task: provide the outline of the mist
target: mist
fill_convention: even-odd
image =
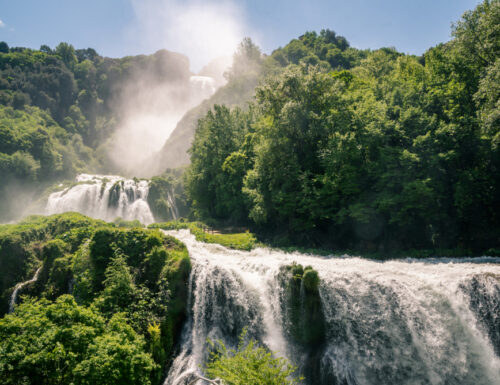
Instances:
[[[155,152],[160,150],[185,113],[213,94],[225,81],[223,74],[232,64],[232,56],[244,36],[242,12],[231,2],[200,1],[152,0],[140,1],[132,0],[136,19],[128,32],[135,39],[139,39],[146,52],[152,48],[163,48],[154,54],[153,63],[146,64],[133,71],[127,82],[118,91],[114,103],[115,115],[119,117],[116,131],[105,145],[109,170],[131,176],[146,177],[152,176],[147,162]]]
[[[243,10],[233,1],[208,0],[204,1],[196,0],[131,0],[136,19],[127,33],[130,40],[144,52],[152,52],[163,48],[189,56],[192,71],[196,73],[211,61],[220,57],[231,57],[238,44],[249,33],[246,23]]]

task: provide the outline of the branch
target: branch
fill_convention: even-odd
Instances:
[[[191,381],[188,385],[192,385],[196,383],[197,381],[202,380],[214,385],[224,385],[224,384],[221,379],[216,378],[215,380],[211,380],[203,377],[197,374],[193,373],[193,375],[197,377],[195,380]]]

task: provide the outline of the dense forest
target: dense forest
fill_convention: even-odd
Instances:
[[[470,252],[498,253],[500,226],[500,152],[499,148],[500,44],[498,37],[500,6],[498,1],[486,1],[467,13],[453,28],[453,40],[430,49],[419,57],[402,54],[391,48],[363,52],[349,47],[346,39],[326,29],[319,34],[309,32],[261,60],[261,81],[255,92],[255,100],[245,109],[217,105],[199,121],[190,153],[191,160],[186,179],[186,190],[196,216],[229,224],[247,224],[277,244],[301,243],[339,249],[353,248],[368,251],[386,251],[415,248],[442,249],[461,248]],[[243,50],[257,52],[258,48],[246,41]]]
[[[394,48],[358,49],[332,30],[306,33],[266,56],[248,37],[243,40],[224,76],[224,86],[185,114],[159,153],[150,156],[145,165],[156,177],[116,179],[105,202],[115,208],[127,194],[151,211],[151,225],[119,218],[110,223],[73,212],[48,216],[32,215],[16,223],[0,224],[0,377],[5,384],[161,384],[181,351],[181,330],[193,329],[226,330],[231,347],[220,340],[199,340],[205,352],[188,352],[184,358],[200,365],[202,353],[208,357],[197,370],[231,384],[299,384],[304,373],[309,384],[356,383],[356,370],[339,366],[363,361],[355,368],[378,383],[400,384],[409,378],[467,379],[466,384],[484,376],[482,364],[499,353],[498,284],[496,258],[486,257],[477,273],[470,269],[451,294],[442,288],[466,270],[459,266],[418,266],[420,276],[443,277],[440,288],[396,270],[407,260],[386,265],[373,261],[337,258],[329,271],[318,270],[332,260],[262,248],[256,246],[302,247],[354,252],[386,258],[401,255],[500,256],[500,0],[485,0],[452,26],[452,40],[430,48],[420,56],[401,53]],[[76,173],[127,173],[109,158],[109,149],[122,122],[123,95],[160,84],[178,84],[186,88],[191,74],[186,56],[166,51],[118,59],[103,57],[92,49],[76,49],[67,42],[37,50],[0,44],[0,222],[15,220],[31,200],[46,200],[47,190],[67,194],[70,187],[98,182],[74,182]],[[279,313],[281,325],[274,332],[284,339],[301,371],[257,341],[269,332],[268,308]],[[189,229],[185,234],[184,243],[164,231]],[[431,371],[433,347],[437,352],[441,373]],[[100,176],[99,199],[105,195],[108,176]],[[434,335],[425,333],[431,317],[440,329]],[[476,318],[471,333],[461,316]],[[328,374],[324,369],[336,353],[340,356]],[[141,182],[148,188],[145,197],[135,194]],[[206,312],[197,325],[193,320],[195,310]],[[277,267],[261,262],[276,256]],[[491,356],[483,356],[478,346],[492,351]],[[256,286],[274,286],[276,293]],[[464,336],[457,348],[457,335]]]
[[[173,237],[165,236],[157,230],[149,230],[138,227],[134,223],[115,225],[71,213],[48,217],[30,217],[18,224],[0,226],[0,315],[6,315],[13,286],[38,269],[38,280],[21,293],[33,298],[22,302],[13,314],[0,319],[0,376],[4,384],[34,383],[45,384],[59,383],[98,384],[157,384],[163,379],[165,366],[170,360],[185,317],[187,298],[186,284],[190,269],[189,257],[185,246]]]
[[[161,84],[186,84],[191,74],[188,60],[185,56],[163,50],[149,56],[138,56],[113,59],[100,56],[92,49],[75,49],[67,43],[61,43],[54,49],[43,45],[39,50],[16,47],[9,48],[3,41],[0,45],[0,178],[2,182],[0,192],[4,198],[0,206],[0,219],[7,220],[17,217],[17,212],[23,208],[30,199],[21,199],[22,194],[40,194],[43,190],[39,186],[48,186],[57,181],[74,178],[77,172],[120,172],[119,167],[109,159],[108,148],[121,119],[122,96],[131,84],[146,87]]]

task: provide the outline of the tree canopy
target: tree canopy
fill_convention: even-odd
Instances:
[[[498,87],[499,45],[498,35],[499,1],[485,1],[466,14],[453,28],[454,40],[430,49],[421,57],[402,54],[390,48],[368,51],[353,50],[345,39],[330,31],[307,33],[272,54],[267,60],[287,67],[270,71],[255,91],[256,98],[248,112],[217,106],[200,120],[190,152],[192,162],[187,173],[186,188],[196,214],[202,218],[215,218],[221,222],[248,223],[279,242],[290,240],[339,248],[358,248],[376,251],[416,248],[459,248],[484,251],[496,247],[500,221],[498,214],[500,208]],[[336,49],[341,56],[333,61]]]

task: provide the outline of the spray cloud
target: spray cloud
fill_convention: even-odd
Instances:
[[[139,176],[149,176],[148,170],[144,166],[152,155],[161,148],[179,121],[186,112],[214,93],[217,87],[221,85],[221,75],[231,64],[231,57],[244,35],[244,22],[242,12],[232,2],[211,0],[207,1],[151,0],[131,0],[136,19],[129,32],[129,40],[137,39],[136,44],[145,52],[166,49],[171,52],[163,51],[157,52],[154,56],[154,60],[132,72],[128,80],[119,91],[115,109],[120,119],[116,132],[108,146],[113,171],[118,171]],[[192,70],[199,72],[201,68],[203,76],[193,76]],[[202,68],[212,61],[212,65]]]

